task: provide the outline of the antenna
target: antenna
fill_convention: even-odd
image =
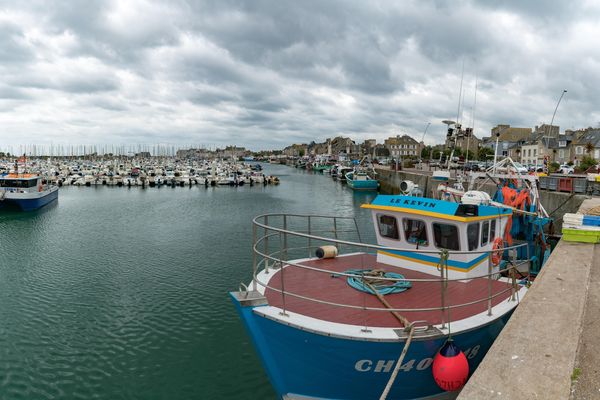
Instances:
[[[471,133],[467,138],[467,149],[466,151],[465,166],[468,162],[468,157],[470,149],[470,138],[474,133],[475,110],[476,106],[477,91],[478,85],[478,77],[476,73],[474,100],[472,113],[471,126]]]
[[[462,94],[463,85],[464,73],[464,68],[465,58],[463,57],[462,67],[461,80],[459,94],[458,106],[457,113],[457,117],[456,119],[457,123],[460,123],[460,113]]]

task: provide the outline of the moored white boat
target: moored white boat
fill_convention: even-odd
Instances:
[[[41,176],[34,174],[26,174],[12,173],[0,176],[0,207],[9,206],[15,206],[24,211],[30,211],[38,209],[50,203],[58,198],[58,187],[53,185],[44,184]]]

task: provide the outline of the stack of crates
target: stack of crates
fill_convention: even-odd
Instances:
[[[586,243],[600,243],[600,216],[589,216],[589,215],[566,213],[563,218],[563,228],[562,226],[563,239],[566,241]]]

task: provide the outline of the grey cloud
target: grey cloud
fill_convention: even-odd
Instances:
[[[231,144],[272,148],[292,142],[319,140],[342,133],[357,138],[382,138],[404,132],[420,137],[427,122],[432,122],[427,141],[443,139],[442,119],[455,118],[463,59],[465,64],[463,121],[471,120],[475,75],[479,79],[475,126],[480,137],[497,123],[530,126],[549,121],[562,88],[569,90],[555,119],[565,128],[594,125],[600,117],[597,111],[600,53],[585,40],[600,35],[596,22],[600,11],[580,2],[460,1],[455,2],[433,1],[243,1],[239,0],[102,2],[98,1],[36,0],[24,3],[0,2],[8,17],[0,21],[0,70],[4,76],[0,97],[8,104],[2,115],[14,114],[13,120],[26,122],[6,126],[6,132],[23,132],[18,141],[36,140],[41,136],[70,141]]]

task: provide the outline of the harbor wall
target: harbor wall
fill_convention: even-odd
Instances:
[[[410,180],[417,184],[426,196],[431,196],[432,190],[436,189],[438,183],[432,181],[432,177],[426,173],[420,173],[412,171],[396,171],[381,167],[376,168],[377,178],[380,183],[380,192],[387,194],[400,194],[400,183],[405,180]],[[585,199],[589,199],[589,196],[578,194],[553,191],[543,189],[539,191],[542,204],[546,210],[554,220],[555,231],[559,233],[562,226],[562,218],[565,213],[575,213],[579,208]],[[487,184],[482,189],[492,196],[496,191],[496,186],[492,184]]]
[[[600,310],[600,245],[568,242],[561,240],[524,298],[480,365],[461,392],[457,400],[514,399],[590,399],[600,397],[600,374],[598,370],[600,337],[597,332],[598,314]],[[582,203],[581,211],[600,206],[600,198],[591,198]]]

